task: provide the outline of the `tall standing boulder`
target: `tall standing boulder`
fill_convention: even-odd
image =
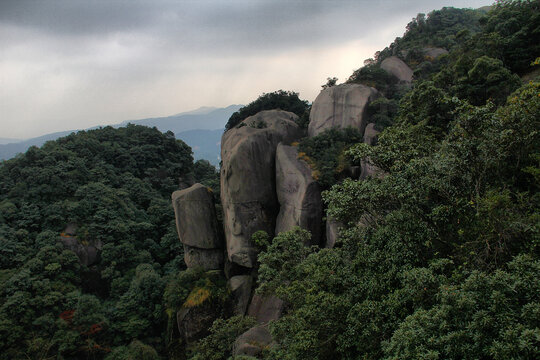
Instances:
[[[177,191],[172,194],[172,199],[173,207],[175,212],[176,224],[179,237],[184,246],[185,259],[186,265],[190,268],[198,267],[206,270],[219,269],[223,266],[223,241],[218,226],[213,197],[210,189],[200,184],[196,184],[186,189]]]
[[[270,110],[260,112],[253,116],[247,118],[235,127],[227,131],[222,138],[221,156],[222,160],[221,175],[221,195],[224,217],[224,227],[228,257],[230,261],[247,268],[252,268],[256,261],[257,250],[251,240],[252,234],[259,230],[265,230],[271,237],[274,232],[276,219],[279,209],[275,188],[275,155],[278,142],[288,143],[302,136],[302,131],[295,122],[298,117],[293,113],[280,110]]]
[[[360,179],[364,179],[366,178],[375,176],[379,172],[381,171],[369,162],[369,158],[361,161],[361,170]],[[370,145],[376,145],[379,131],[375,129],[375,123],[370,123],[366,128],[364,134],[363,142]]]
[[[310,114],[310,121],[308,129],[308,136],[313,137],[331,128],[344,128],[351,127],[359,129],[362,134],[368,122],[367,107],[369,103],[379,97],[379,93],[376,89],[360,84],[342,84],[334,86],[322,90],[313,103]]]
[[[413,72],[406,63],[396,56],[392,56],[387,58],[382,61],[380,67],[384,70],[393,75],[401,82],[407,84],[411,84],[413,77]]]
[[[298,158],[298,152],[296,147],[279,144],[276,151],[276,190],[278,199],[280,206],[280,210],[276,222],[275,234],[290,230],[295,226],[299,226],[311,232],[312,235],[311,240],[312,244],[319,244],[321,239],[321,226],[323,209],[320,186],[312,176],[310,167],[306,162]]]

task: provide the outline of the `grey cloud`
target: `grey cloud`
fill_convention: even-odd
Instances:
[[[3,0],[0,5],[0,23],[32,29],[54,36],[81,37],[99,37],[114,33],[151,33],[166,46],[206,53],[224,54],[251,49],[261,51],[306,46],[343,42],[368,36],[381,21],[390,22],[400,17],[402,12],[414,5],[428,10],[431,2],[425,0],[407,1],[329,0],[299,1],[264,1],[260,0],[244,1],[89,1],[65,0],[37,1]]]

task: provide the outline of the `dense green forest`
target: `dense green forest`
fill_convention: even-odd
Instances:
[[[24,154],[2,163],[0,169],[0,359],[94,358],[133,359],[164,352],[167,323],[163,303],[164,289],[169,277],[184,269],[183,250],[176,232],[170,194],[179,187],[179,181],[197,180],[213,187],[218,186],[218,174],[206,160],[193,163],[191,149],[172,134],[141,126],[130,125],[120,129],[106,128],[77,133],[45,144],[42,148],[31,148]],[[64,246],[71,240],[75,240],[75,249]]]
[[[403,35],[356,70],[346,82],[372,85],[383,95],[366,109],[380,134],[375,145],[364,144],[355,129],[333,130],[299,141],[298,148],[324,190],[325,214],[343,224],[336,246],[332,249],[306,245],[311,235],[300,227],[272,238],[258,231],[252,239],[262,249],[258,257],[257,294],[275,294],[286,302],[285,315],[269,325],[275,343],[263,351],[263,359],[540,359],[540,77],[540,2],[502,0],[486,10],[444,8],[412,19]],[[251,317],[232,316],[229,307],[230,292],[220,271],[186,270],[170,199],[172,191],[197,181],[213,189],[219,200],[219,173],[206,161],[193,162],[190,148],[171,134],[133,125],[118,129],[108,128],[81,132],[48,143],[0,164],[0,359],[162,359],[231,360],[234,340],[255,323]],[[209,335],[188,346],[178,339],[175,312],[187,303],[197,306],[207,300],[221,315],[209,329]],[[279,108],[297,113],[300,127],[307,127],[310,108],[296,93],[281,90],[262,96],[230,117],[227,130],[261,110]],[[391,56],[399,56],[414,72],[415,82],[408,88],[380,67],[382,61]],[[360,180],[349,178],[348,169],[368,161],[384,175]],[[441,47],[450,51],[434,59],[423,55],[425,47]],[[324,87],[337,85],[333,78]]]

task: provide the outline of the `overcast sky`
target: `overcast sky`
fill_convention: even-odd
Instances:
[[[42,1],[0,0],[0,137],[27,138],[53,132],[117,123],[124,120],[170,115],[204,106],[224,106],[249,103],[263,93],[281,89],[299,92],[301,98],[313,101],[327,77],[338,77],[341,83],[368,58],[403,34],[406,24],[419,12],[425,13],[446,6],[475,8],[493,3],[488,0],[345,0],[266,1],[262,0],[226,1],[178,1],[88,0]]]

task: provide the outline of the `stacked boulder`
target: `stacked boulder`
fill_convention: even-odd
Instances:
[[[185,250],[185,261],[188,268],[201,268],[205,270],[224,270],[234,302],[231,311],[238,315],[248,315],[256,318],[257,324],[236,339],[233,350],[234,356],[243,355],[255,356],[274,342],[268,328],[268,322],[281,318],[285,305],[282,300],[271,294],[265,296],[253,295],[253,286],[256,275],[258,247],[250,239],[256,231],[264,230],[270,237],[298,226],[312,233],[311,244],[332,247],[336,241],[340,224],[330,219],[323,225],[323,208],[320,186],[313,177],[309,165],[300,158],[296,147],[289,144],[305,135],[296,123],[298,116],[290,112],[279,110],[259,111],[223,134],[221,145],[221,198],[225,241],[223,241],[216,217],[212,193],[200,183],[172,194],[178,233]],[[329,129],[355,127],[364,135],[364,142],[371,144],[376,142],[377,131],[369,120],[367,110],[368,104],[381,96],[376,89],[360,84],[345,84],[324,89],[312,105],[308,136],[313,137]],[[179,330],[188,342],[200,338],[216,315],[208,306],[182,308],[177,315]],[[362,174],[370,175],[367,165]]]
[[[184,256],[185,262],[188,268],[201,268],[205,270],[213,270],[222,269],[223,265],[223,241],[219,229],[215,209],[212,191],[208,188],[200,184],[196,184],[186,189],[177,191],[172,194],[173,207],[175,212],[176,224],[179,237],[184,246]]]
[[[279,206],[276,194],[275,177],[275,164],[276,148],[280,142],[288,143],[301,137],[302,131],[295,122],[298,117],[294,113],[278,110],[260,111],[254,116],[249,117],[223,135],[221,154],[222,161],[221,176],[221,195],[224,217],[224,228],[226,239],[226,246],[229,261],[244,268],[253,268],[256,263],[257,249],[250,239],[253,233],[260,230],[266,231],[272,237],[274,233],[276,217],[279,211]]]

